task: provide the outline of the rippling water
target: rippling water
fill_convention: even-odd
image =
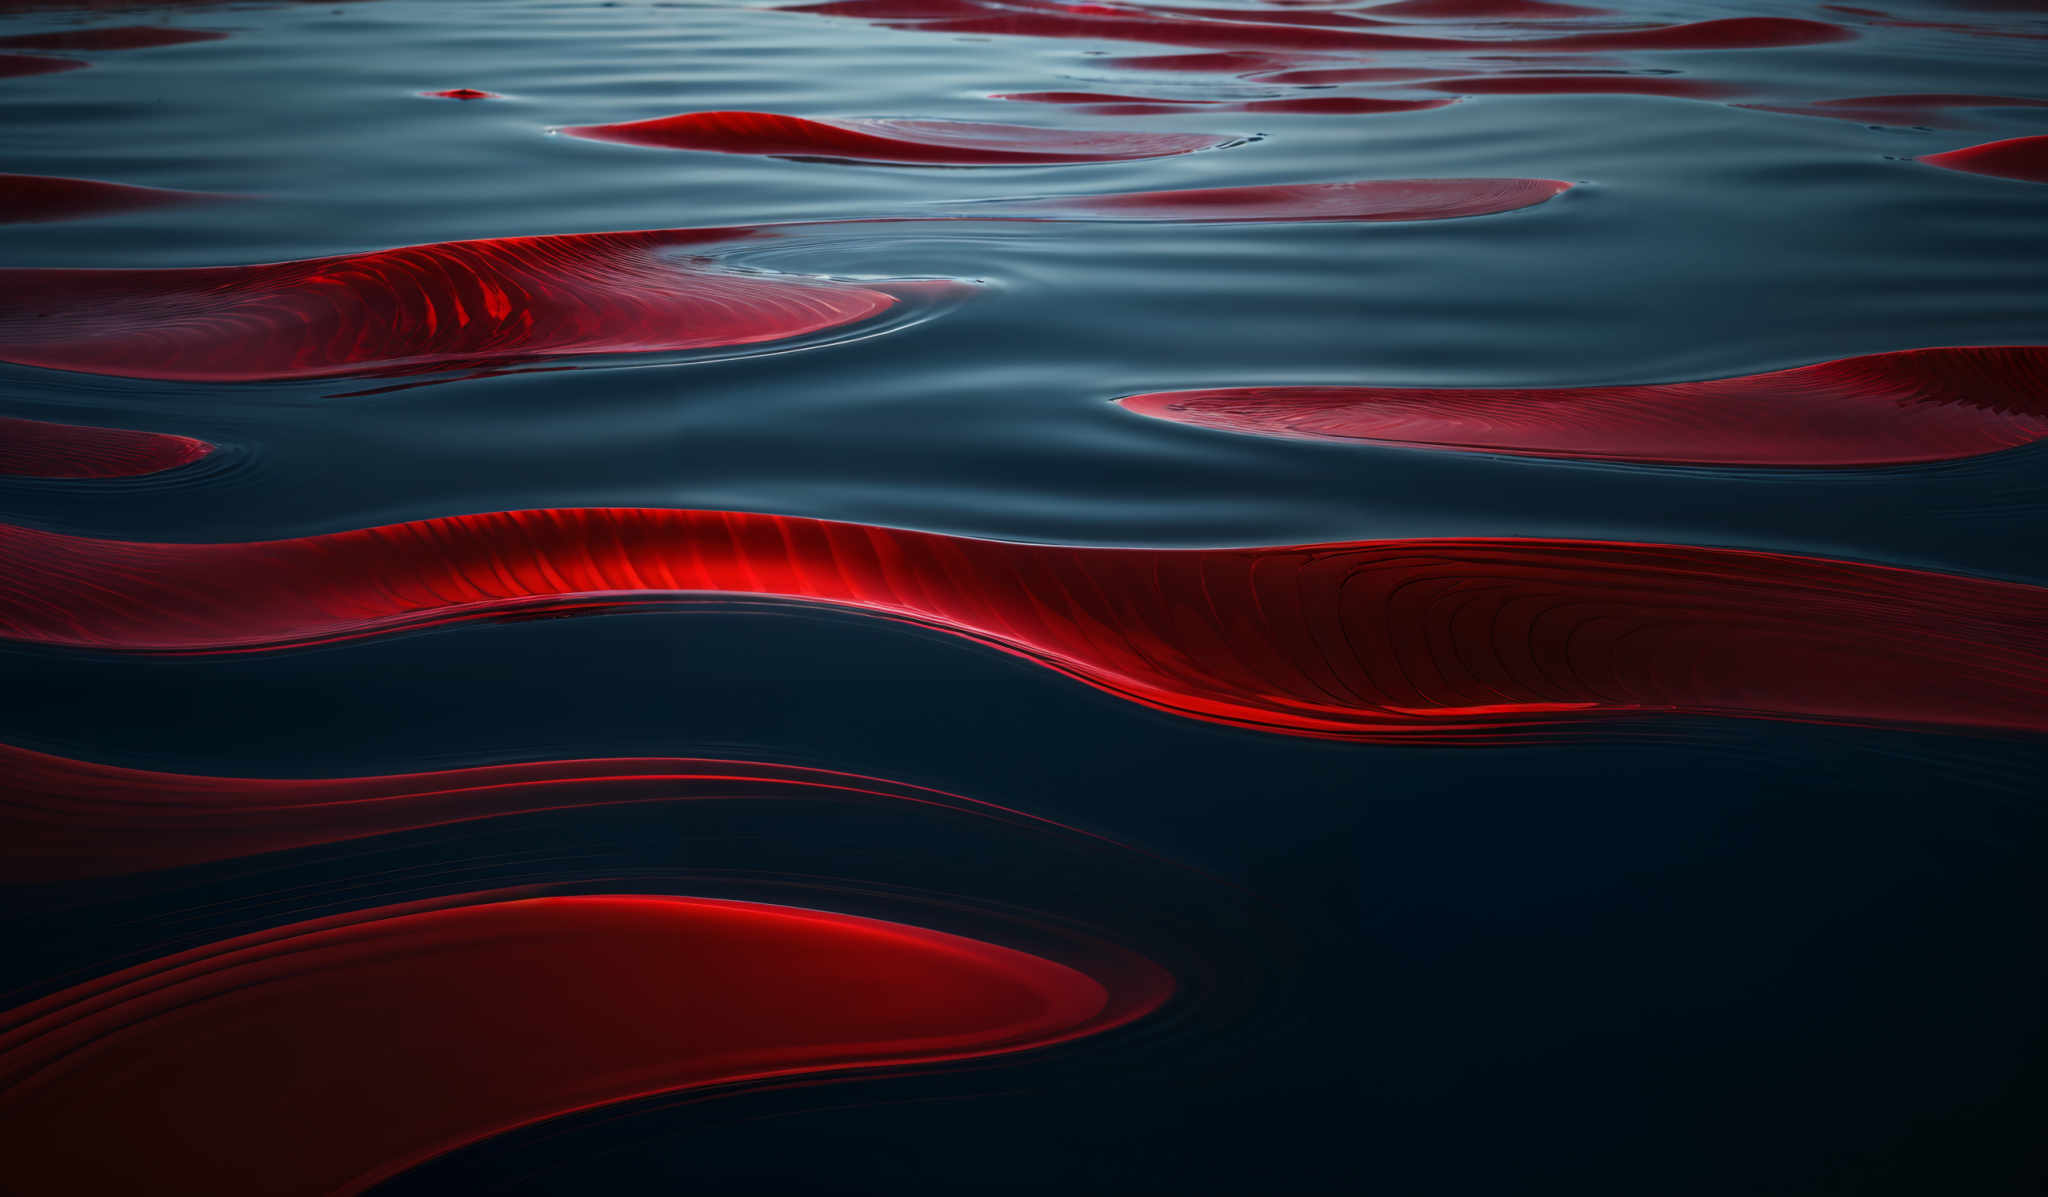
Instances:
[[[1818,5],[1279,0],[1214,7],[1001,0],[858,0],[796,7],[474,0],[86,5],[0,2],[0,743],[7,838],[0,1191],[451,1192],[1820,1193],[2030,1192],[2042,1180],[2039,921],[2048,616],[2040,482],[2048,437],[2048,10],[1990,0]]]

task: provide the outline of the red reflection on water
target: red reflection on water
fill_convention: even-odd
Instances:
[[[444,98],[462,100],[500,99],[504,98],[496,93],[470,88],[455,88],[442,90],[421,92],[420,95],[427,98]]]
[[[2030,136],[2001,140],[1941,153],[1923,156],[1920,161],[1959,171],[2021,181],[2048,182],[2048,136]]]
[[[1617,94],[1696,98],[1720,98],[1743,90],[1731,85],[1701,80],[1662,76],[1643,76],[1612,74],[1510,74],[1439,79],[1417,85],[1428,89],[1468,95],[1599,94]]]
[[[1960,108],[2048,107],[2048,101],[2033,99],[1988,95],[1948,93],[1915,93],[1854,97],[1814,102],[1802,105],[1748,105],[1765,111],[1848,120],[1870,125],[1928,125],[1941,123],[1949,110]]]
[[[912,295],[956,284],[908,283],[861,285],[800,277],[734,273],[677,251],[746,237],[748,229],[583,234],[453,242],[264,265],[148,270],[0,269],[0,361],[119,376],[194,381],[235,381],[437,369],[534,358],[672,351],[770,342],[831,329],[880,315]]]
[[[1697,382],[1537,389],[1444,389],[1331,386],[1250,387],[1130,395],[1119,403],[1142,415],[1232,431],[1314,439],[1356,440],[1446,450],[1654,463],[1753,466],[1874,466],[1946,460],[2009,449],[2048,437],[2048,348],[1930,348],[1842,359],[1767,373]]]
[[[57,221],[213,198],[204,194],[126,185],[93,180],[17,174],[0,174],[0,223]]]
[[[1087,218],[1254,222],[1328,220],[1400,221],[1448,219],[1509,211],[1541,203],[1571,188],[1569,183],[1546,179],[1481,178],[1473,179],[1403,179],[1314,184],[1294,184],[1056,197],[990,205],[1006,211],[1040,211]]]
[[[0,475],[58,478],[108,478],[144,475],[184,466],[206,455],[213,448],[207,442],[170,434],[74,425],[0,416]]]
[[[906,804],[1085,834],[1014,810],[937,790],[858,774],[762,762],[687,758],[615,758],[507,764],[403,774],[338,778],[252,778],[196,776],[126,768],[58,757],[0,744],[0,771],[7,779],[0,817],[10,848],[0,867],[0,882],[21,883],[69,880],[157,869],[495,817],[569,808],[651,802],[823,800]]]
[[[1025,126],[928,120],[843,119],[828,122],[768,113],[726,111],[691,113],[630,123],[564,128],[565,133],[595,140],[677,149],[904,164],[967,165],[1050,164],[1130,160],[1182,154],[1228,144],[1233,138],[1206,134],[1068,130]]]
[[[760,903],[634,894],[535,897],[500,893],[463,895],[300,922],[181,952],[64,990],[0,1016],[0,1149],[12,1187],[43,1193],[353,1193],[461,1145],[553,1117],[649,1095],[856,1068],[900,1068],[1040,1048],[1113,1029],[1155,1011],[1173,992],[1172,979],[1144,959],[1092,944],[1086,971],[991,943],[899,923]]]
[[[88,65],[85,61],[34,55],[0,54],[0,78],[25,77],[80,69]]]
[[[1000,542],[778,516],[660,509],[555,509],[452,517],[263,543],[135,544],[0,525],[0,635],[25,642],[107,649],[208,652],[305,645],[511,614],[603,609],[699,594],[769,596],[825,603],[935,627],[1028,659],[1129,700],[1193,718],[1292,734],[1355,739],[1428,739],[1624,716],[1683,713],[1822,721],[2048,730],[2048,591],[2015,583],[1775,553],[1669,545],[1548,540],[1416,540],[1205,550],[1094,548]]]
[[[109,51],[168,46],[223,39],[229,36],[226,32],[180,28],[158,25],[138,25],[81,29],[0,37],[0,48],[38,50]]]

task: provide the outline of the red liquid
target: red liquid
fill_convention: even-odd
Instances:
[[[58,478],[108,478],[144,475],[188,465],[209,453],[213,447],[203,441],[177,435],[0,417],[0,475]]]

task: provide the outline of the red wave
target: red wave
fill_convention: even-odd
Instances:
[[[1816,102],[1797,106],[1747,105],[1763,111],[1840,119],[1875,125],[1924,125],[1937,123],[1947,110],[1955,108],[2048,107],[2048,101],[2033,99],[1973,94],[1939,93],[1922,93],[1854,97]]]
[[[0,54],[0,78],[24,77],[61,72],[84,68],[89,64],[80,60],[49,57],[34,55]]]
[[[1456,101],[1449,99],[1401,100],[1363,97],[1315,96],[1308,97],[1211,104],[1204,107],[1205,112],[1251,113],[1274,112],[1357,115],[1430,110],[1446,106]],[[1133,103],[1106,103],[1081,107],[1077,111],[1108,116],[1175,114],[1184,110],[1178,101],[1149,101]]]
[[[161,206],[210,198],[202,194],[70,178],[0,173],[0,224],[55,221]]]
[[[945,792],[858,774],[760,762],[686,758],[620,758],[508,764],[382,776],[304,779],[207,777],[139,770],[57,757],[0,744],[0,824],[10,848],[0,866],[0,881],[14,884],[78,879],[178,866],[509,815],[578,807],[673,801],[824,799],[905,803],[1085,834],[1020,812]]]
[[[762,343],[814,333],[875,317],[934,284],[855,285],[821,279],[732,273],[705,261],[668,257],[668,251],[749,236],[748,230],[675,230],[514,238],[443,243],[265,265],[147,270],[0,269],[0,361],[117,376],[190,381],[238,381],[419,370],[564,356],[660,352]]]
[[[109,51],[168,46],[224,39],[229,35],[225,32],[179,28],[156,25],[93,28],[0,37],[0,47],[11,49]]]
[[[1608,15],[1609,10],[1538,0],[1395,0],[1397,2],[1372,6],[1366,11],[1376,17],[1395,16],[1419,19],[1442,20],[1502,19],[1548,19],[1579,18]]]
[[[1693,98],[1720,98],[1741,90],[1730,85],[1702,80],[1669,77],[1593,74],[1533,74],[1480,76],[1440,79],[1417,85],[1429,89],[1467,95],[1598,94],[1622,94]]]
[[[1172,980],[1144,959],[1098,946],[1088,972],[994,944],[904,924],[761,903],[646,895],[522,897],[482,894],[366,910],[284,926],[171,955],[54,994],[0,1017],[0,1147],[12,1189],[50,1193],[353,1193],[466,1143],[568,1113],[656,1094],[850,1069],[916,1066],[1035,1049],[1107,1031],[1152,1013],[1171,995]]]
[[[2048,182],[2048,136],[2030,136],[2007,139],[1920,157],[1921,161],[1954,170],[2020,181]]]
[[[1005,211],[1044,211],[1085,218],[1252,222],[1305,221],[1406,221],[1448,219],[1509,211],[1540,204],[1571,188],[1568,182],[1541,179],[1501,178],[1493,179],[1401,179],[1319,184],[1294,184],[1056,197],[1000,204]]]
[[[2048,437],[2048,348],[1929,348],[1843,359],[1779,371],[1700,382],[1542,389],[1432,389],[1357,387],[1250,387],[1141,394],[1118,401],[1139,414],[1231,431],[1316,439],[1347,439],[1446,450],[1653,463],[1756,466],[1871,466],[1947,460],[2017,447]]]
[[[1115,4],[1074,4],[1045,0],[947,0],[935,6],[891,0],[844,0],[798,10],[829,16],[850,16],[920,31],[982,35],[1117,40],[1229,52],[1233,54],[1287,52],[1313,54],[1424,51],[1464,51],[1484,53],[1543,51],[1742,49],[1808,45],[1849,39],[1857,35],[1838,25],[1803,19],[1758,17],[1721,19],[1685,24],[1514,39],[1430,36],[1394,31],[1367,18],[1331,24],[1325,14],[1309,24],[1298,23],[1299,14],[1268,14],[1255,10],[1167,9]],[[1281,69],[1309,64],[1283,60],[1243,69]],[[1130,60],[1112,60],[1111,65],[1130,65]]]
[[[206,442],[178,435],[0,417],[0,475],[58,478],[108,478],[144,475],[184,466],[206,455],[214,447]]]
[[[1159,55],[1116,57],[1098,60],[1104,66],[1121,69],[1166,71],[1180,73],[1202,73],[1245,74],[1291,68],[1317,59],[1299,56],[1256,52],[1222,52],[1214,53]]]
[[[471,88],[455,88],[418,93],[425,98],[445,98],[461,100],[499,99],[503,97],[495,93]]]
[[[1264,83],[1314,86],[1369,82],[1404,81],[1433,77],[1441,72],[1425,68],[1309,68],[1284,70],[1253,76],[1254,81]]]
[[[767,113],[725,111],[691,113],[630,123],[564,128],[565,133],[594,140],[676,149],[903,164],[971,165],[1056,164],[1131,160],[1182,154],[1228,144],[1233,138],[1202,134],[1064,130],[1011,125],[921,120],[847,119],[828,122]]]
[[[929,625],[1015,654],[1127,699],[1188,717],[1293,734],[1355,739],[1417,739],[1655,713],[2048,730],[2048,590],[2012,583],[1773,553],[1679,546],[1544,540],[1390,541],[1247,549],[1168,550],[1015,544],[766,515],[648,509],[557,509],[445,518],[280,541],[205,545],[124,543],[0,525],[0,636],[26,642],[103,649],[206,652],[303,645],[524,612],[586,610],[715,593],[808,600]]]

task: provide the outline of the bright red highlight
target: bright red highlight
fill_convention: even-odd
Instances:
[[[0,223],[44,222],[82,218],[115,212],[143,209],[211,198],[202,194],[70,178],[0,173]]]
[[[48,1193],[353,1193],[464,1144],[564,1114],[654,1094],[858,1068],[899,1068],[1034,1049],[1102,1032],[1152,1013],[1171,995],[1172,981],[1149,961],[1095,945],[1090,973],[1008,948],[914,926],[768,904],[648,895],[521,897],[471,895],[306,921],[182,952],[64,990],[11,1012],[0,1023],[0,1142],[11,1188]]]
[[[2048,182],[2048,136],[2031,136],[2001,140],[1946,152],[1923,156],[1920,161],[1954,170],[2020,181]]]
[[[303,645],[517,613],[605,608],[704,594],[770,596],[824,603],[932,626],[1015,654],[1127,699],[1187,717],[1292,734],[1354,739],[1425,739],[1625,716],[1684,713],[1823,721],[2048,730],[2048,591],[2022,584],[1782,554],[1668,545],[1547,540],[1387,541],[1244,549],[1168,550],[1015,544],[776,516],[656,509],[559,509],[454,517],[279,541],[208,545],[142,544],[0,526],[0,636],[27,642],[105,649],[205,652]]]
[[[111,51],[169,46],[224,39],[228,34],[216,31],[188,29],[157,25],[94,28],[0,37],[0,48],[38,50],[81,51]]]
[[[432,370],[570,356],[678,351],[779,341],[874,318],[914,295],[957,284],[911,283],[856,285],[809,278],[735,273],[686,254],[690,247],[740,240],[749,230],[673,230],[451,242],[266,265],[150,270],[0,269],[0,361],[125,377],[217,382]]]
[[[2048,348],[1929,348],[1851,358],[1760,374],[1699,382],[1543,389],[1429,389],[1332,386],[1254,387],[1141,394],[1119,401],[1139,414],[1231,431],[1313,439],[1347,439],[1444,450],[1653,463],[1749,466],[1876,466],[1947,460],[2014,448],[2048,437]]]
[[[207,442],[177,435],[0,417],[0,475],[58,478],[105,478],[138,476],[176,468],[200,459],[213,449]]]
[[[1295,184],[1058,197],[998,204],[1004,211],[1041,211],[1079,218],[1254,222],[1305,221],[1406,221],[1448,219],[1510,211],[1539,204],[1568,190],[1571,184],[1557,180],[1504,178],[1496,179],[1400,179],[1318,184]]]
[[[456,88],[443,90],[422,92],[422,96],[428,98],[443,98],[463,100],[499,99],[503,97],[495,93],[471,88]]]
[[[768,113],[744,112],[699,112],[630,123],[564,128],[565,133],[594,140],[676,149],[897,164],[970,165],[1059,164],[1142,159],[1188,153],[1229,144],[1234,138],[1202,134],[1067,130],[995,124],[917,120],[846,119],[827,122]]]
[[[885,802],[936,808],[1009,822],[1083,833],[1003,807],[924,787],[844,772],[760,762],[685,758],[620,758],[519,763],[381,776],[306,779],[208,777],[131,769],[58,757],[0,744],[0,771],[7,779],[0,823],[10,847],[0,868],[0,882],[22,883],[70,880],[171,867],[501,816],[588,806],[706,800]]]

